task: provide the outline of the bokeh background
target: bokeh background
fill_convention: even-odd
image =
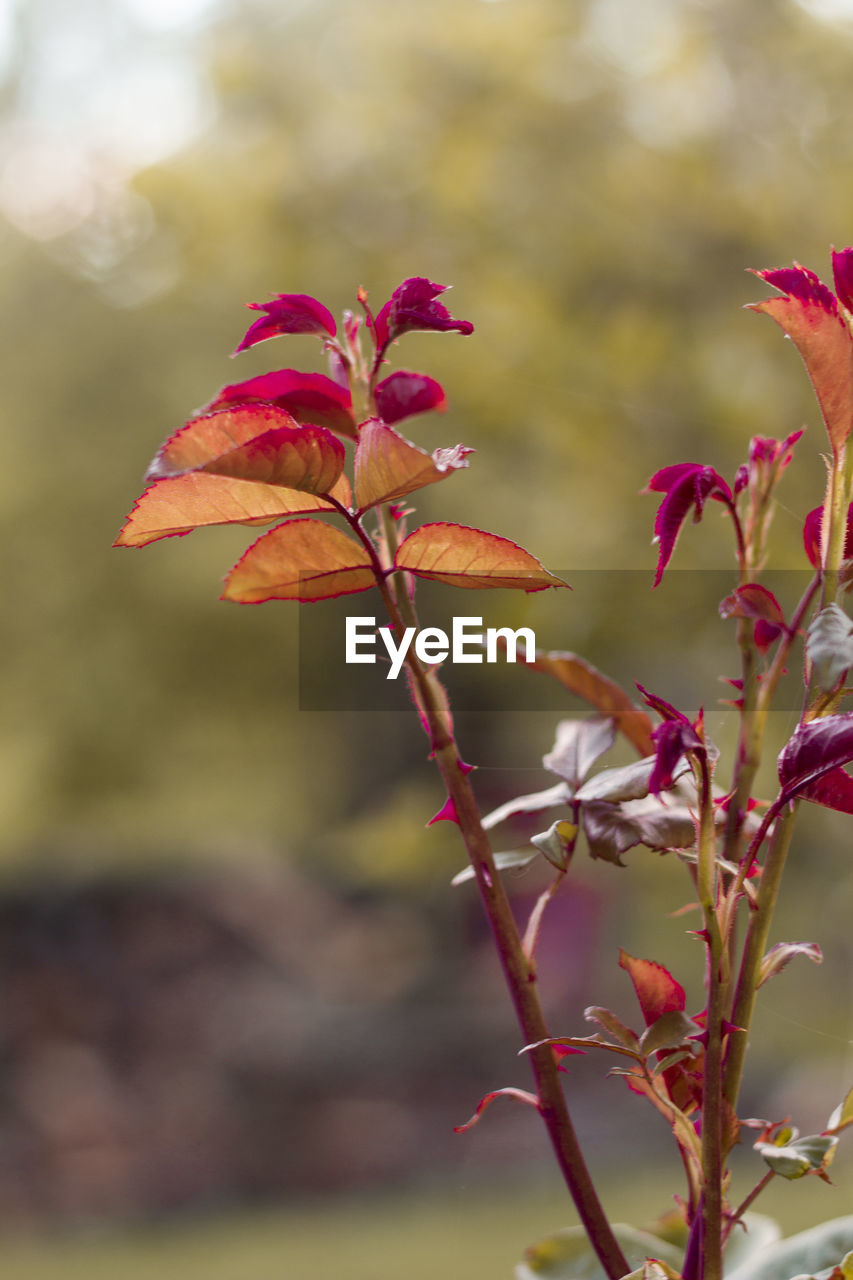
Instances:
[[[490,602],[501,622],[534,625],[542,645],[579,651],[614,673],[705,712],[722,747],[732,735],[719,676],[734,673],[729,626],[716,616],[731,558],[725,525],[712,514],[682,537],[671,576],[651,598],[653,499],[637,496],[654,470],[673,461],[707,461],[731,479],[751,437],[809,428],[783,485],[773,538],[784,603],[798,597],[803,515],[822,499],[821,425],[796,355],[772,323],[741,308],[767,291],[747,270],[801,261],[826,275],[830,246],[853,242],[853,7],[848,0],[62,0],[0,2],[0,309],[3,321],[3,583],[0,742],[0,1236],[16,1277],[197,1274],[212,1278],[505,1276],[528,1241],[573,1219],[531,1118],[499,1106],[468,1136],[452,1135],[485,1090],[526,1079],[490,947],[468,888],[449,888],[461,857],[448,829],[423,827],[442,799],[419,728],[406,710],[306,702],[300,680],[300,613],[293,607],[237,608],[216,602],[222,575],[249,541],[242,530],[212,530],[133,552],[110,548],[156,446],[224,383],[284,365],[315,369],[320,348],[309,339],[278,340],[228,361],[249,317],[242,304],[280,291],[313,293],[339,315],[363,284],[377,306],[409,274],[453,284],[452,313],[475,322],[474,336],[407,335],[394,360],[441,379],[450,411],[407,424],[421,445],[473,445],[472,469],[417,497],[419,514],[495,528],[574,581],[577,591]],[[825,965],[793,967],[769,989],[758,1021],[749,1106],[815,1130],[852,1082],[849,834],[822,813],[805,814],[777,936],[821,941]],[[697,953],[675,912],[690,895],[677,864],[634,850],[625,869],[581,864],[542,938],[546,997],[557,1029],[579,1032],[586,1003],[607,1003],[635,1021],[616,946],[668,962],[698,1001]],[[460,740],[485,806],[548,783],[539,761],[572,699],[527,673],[497,670],[478,685],[452,679]],[[666,1209],[679,1172],[665,1133],[595,1063],[572,1067],[580,1121],[611,1204],[635,1222]],[[784,1184],[774,1202],[788,1227],[849,1211],[853,1160],[842,1150],[835,1186]],[[535,872],[512,886],[521,909],[537,890]],[[313,613],[314,657],[324,621]],[[781,741],[794,709],[772,727]]]

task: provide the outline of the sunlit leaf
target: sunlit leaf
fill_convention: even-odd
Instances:
[[[479,589],[504,587],[533,592],[552,587],[566,587],[566,583],[546,570],[534,557],[511,541],[493,534],[465,526],[442,522],[423,524],[406,538],[398,550],[394,565],[419,577],[459,587]]]
[[[355,496],[357,507],[363,510],[379,503],[399,499],[425,486],[447,478],[454,470],[468,466],[467,455],[473,451],[461,445],[448,449],[439,449],[430,454],[410,442],[379,419],[373,418],[363,424],[355,455]]]
[[[410,416],[430,411],[445,412],[447,405],[444,391],[440,383],[425,374],[403,370],[398,370],[377,384],[375,391],[375,402],[378,415],[385,423],[392,424]]]
[[[288,489],[217,476],[204,472],[190,472],[179,476],[158,480],[149,485],[137,500],[114,545],[140,547],[164,537],[185,535],[197,527],[235,523],[253,525],[269,523],[283,516],[333,509],[328,501],[315,495]]]
[[[834,296],[813,272],[796,263],[792,268],[754,272],[762,279],[785,295],[750,305],[752,310],[771,316],[792,340],[800,352],[816,394],[834,453],[838,453],[848,436],[853,422],[853,337]]]
[[[352,439],[359,438],[349,389],[322,374],[282,368],[247,380],[225,386],[207,407],[207,412],[248,402],[266,402],[271,403],[291,414],[296,421],[324,426]]]
[[[243,603],[259,603],[274,599],[310,602],[362,591],[376,584],[373,569],[366,550],[346,534],[331,525],[309,519],[287,521],[264,535],[252,545],[229,573],[222,599]]]
[[[299,425],[287,412],[270,405],[255,403],[213,412],[191,420],[162,446],[149,469],[147,479],[157,479],[194,470],[324,494],[332,490],[342,473],[346,453],[339,439],[325,428]]]

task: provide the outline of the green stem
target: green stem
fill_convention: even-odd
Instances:
[[[777,816],[754,907],[748,924],[731,1017],[734,1028],[729,1038],[723,1083],[725,1096],[732,1107],[736,1107],[755,1002],[761,961],[766,949],[771,921],[779,893],[786,860],[792,837],[798,802],[794,800]]]
[[[724,1165],[721,1080],[723,1012],[724,1008],[723,945],[717,914],[716,853],[713,799],[707,757],[704,751],[697,759],[700,795],[700,821],[697,861],[697,887],[704,920],[707,951],[707,994],[702,1109],[702,1151],[703,1185],[702,1198],[703,1280],[722,1280],[723,1170]]]

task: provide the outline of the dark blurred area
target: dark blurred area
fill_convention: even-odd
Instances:
[[[0,6],[0,261],[4,342],[2,509],[5,591],[0,749],[0,1224],[136,1217],[224,1203],[249,1203],[495,1169],[497,1133],[513,1133],[518,1172],[547,1167],[547,1151],[525,1121],[498,1111],[464,1139],[451,1134],[488,1089],[525,1081],[508,1006],[470,888],[449,888],[462,857],[446,824],[424,829],[443,798],[417,720],[405,709],[306,709],[300,702],[300,611],[282,604],[250,609],[217,603],[222,576],[252,538],[239,528],[202,531],[136,552],[110,548],[156,447],[225,383],[278,367],[322,368],[311,339],[280,339],[228,361],[248,322],[242,305],[277,292],[311,293],[340,315],[363,285],[377,307],[410,274],[453,285],[452,314],[474,321],[474,336],[407,335],[393,354],[396,366],[425,370],[446,386],[449,412],[407,422],[407,433],[426,449],[463,442],[477,449],[468,471],[417,495],[418,516],[475,524],[516,540],[583,590],[451,605],[458,612],[497,610],[502,625],[534,625],[542,647],[574,650],[669,697],[704,704],[712,736],[728,747],[733,729],[719,677],[735,673],[717,608],[688,607],[676,576],[659,588],[659,611],[631,609],[620,573],[653,575],[653,498],[637,496],[658,467],[700,460],[732,479],[753,434],[780,436],[809,425],[781,489],[772,542],[776,567],[802,571],[801,521],[823,498],[822,426],[796,353],[770,322],[741,308],[767,291],[747,270],[799,261],[826,275],[830,248],[853,242],[853,5],[839,0],[358,0],[5,0]],[[850,873],[832,820],[807,813],[778,930],[820,941],[827,961],[780,977],[755,1053],[811,1063],[775,1074],[771,1100],[820,1124],[850,1084]],[[636,1020],[614,958],[617,945],[671,964],[697,1000],[701,978],[683,922],[664,918],[690,898],[679,866],[635,849],[626,868],[584,865],[551,911],[541,965],[558,1030],[582,1032],[584,1005],[609,1001]],[[559,717],[582,709],[558,688],[528,696],[529,673],[507,669],[483,688],[458,689],[457,734],[486,808],[551,781],[538,767]],[[601,1163],[618,1160],[621,1093],[595,1066],[576,1069]],[[702,529],[685,528],[673,565],[723,576],[732,559],[727,528],[709,511]],[[535,875],[515,885],[520,911],[533,901]],[[323,636],[323,604],[311,606],[311,636]],[[649,1116],[650,1150],[668,1141]]]

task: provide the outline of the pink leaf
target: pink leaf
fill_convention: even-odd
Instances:
[[[326,376],[318,373],[303,373],[290,368],[264,374],[224,387],[207,407],[207,412],[248,402],[260,401],[273,404],[289,413],[298,422],[325,426],[349,438],[358,439],[358,434],[349,390]]]
[[[727,597],[720,603],[719,612],[723,618],[746,618],[754,620],[753,634],[756,647],[763,652],[774,642],[785,628],[784,615],[777,599],[766,587],[758,583],[747,583],[737,588],[733,594]]]
[[[423,524],[406,538],[399,548],[395,560],[395,566],[421,577],[460,587],[479,589],[503,587],[516,588],[529,592],[568,585],[544,568],[539,561],[514,543],[490,533],[460,525],[443,523]]]
[[[448,405],[440,383],[424,374],[401,370],[392,374],[377,385],[375,389],[376,410],[379,416],[386,423],[393,424],[409,416],[430,411],[444,412]]]
[[[333,315],[318,301],[309,295],[295,294],[278,294],[270,302],[246,304],[250,309],[264,313],[261,319],[252,324],[233,354],[237,354],[262,341],[282,334],[313,334],[323,338],[336,336],[337,328]]]
[[[259,603],[275,599],[311,602],[363,591],[376,584],[373,566],[365,548],[334,526],[309,519],[287,521],[264,535],[251,546],[229,573],[221,599],[242,603]]]
[[[649,481],[646,492],[663,492],[665,496],[657,512],[654,529],[655,539],[659,546],[659,559],[653,586],[658,586],[674,550],[682,525],[691,509],[695,507],[693,520],[696,524],[701,518],[706,500],[711,497],[732,507],[733,497],[728,484],[712,467],[685,463],[670,466],[659,470]]]
[[[847,310],[853,312],[853,248],[848,247],[840,251],[832,250],[832,265],[835,288],[838,299]]]
[[[821,535],[823,515],[823,506],[819,506],[808,513],[805,519],[803,529],[803,541],[806,554],[812,566],[819,569],[821,562]],[[846,532],[845,536],[844,559],[853,559],[853,502],[848,507]]]
[[[406,280],[397,288],[375,318],[373,329],[377,352],[381,355],[389,343],[395,340],[405,332],[414,330],[441,331],[455,330],[467,335],[474,331],[471,322],[454,320],[444,305],[434,300],[446,290],[447,286],[436,284],[423,277],[414,277]]]

